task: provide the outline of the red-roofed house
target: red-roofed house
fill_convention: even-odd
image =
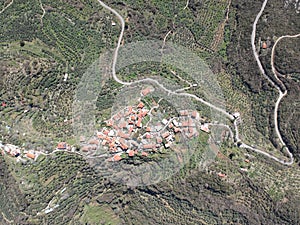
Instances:
[[[189,114],[187,110],[182,110],[179,112],[181,116],[187,116]]]
[[[141,109],[144,107],[144,103],[142,102],[140,102],[137,107]]]
[[[166,138],[171,134],[169,132],[166,132],[162,134],[163,139],[164,138]]]
[[[130,107],[129,105],[128,110],[125,115],[126,116],[130,115],[130,113],[131,115],[133,111],[133,107],[131,105]]]
[[[176,127],[174,127],[174,132],[176,133],[181,132],[181,129]]]
[[[109,120],[105,123],[107,123],[107,126],[112,126],[113,125],[113,121],[111,120]]]
[[[121,128],[121,129],[126,127],[127,125],[128,124],[124,121],[119,124],[119,128]]]
[[[104,139],[106,135],[105,135],[101,132],[97,132],[97,137],[100,139]]]
[[[135,154],[136,153],[132,150],[128,150],[127,152],[129,157],[133,157]]]
[[[67,146],[66,142],[60,142],[59,144],[58,142],[57,149],[66,149],[67,147]]]
[[[163,141],[161,137],[157,137],[156,140],[158,144],[159,142],[159,144],[163,142],[161,141]]]
[[[142,148],[147,149],[153,149],[157,146],[154,144],[146,144],[142,146],[144,147]]]
[[[268,47],[266,42],[263,42],[262,44],[262,48],[265,49]]]
[[[193,117],[191,118],[198,119],[199,117],[199,113],[197,111],[193,111],[191,116]]]
[[[200,129],[205,132],[209,133],[210,132],[208,124],[204,124],[202,125],[201,125]]]
[[[150,111],[146,110],[143,110],[142,115],[144,118],[148,113]]]
[[[120,131],[119,130],[118,135],[119,137],[127,139],[131,136],[128,134],[123,133],[125,132]]]
[[[149,94],[149,93],[153,91],[148,87],[149,88],[147,88],[143,90],[141,91],[143,92],[141,92],[143,96],[145,96]]]
[[[217,174],[218,176],[222,178],[226,177],[226,174],[224,174],[220,172],[220,173]]]
[[[117,154],[113,156],[112,161],[118,161],[122,160],[122,157],[118,154]]]
[[[139,118],[136,124],[137,127],[140,128],[142,127],[142,123],[140,122],[142,122],[142,118]]]
[[[146,152],[142,152],[141,154],[142,156],[147,157],[148,155],[148,153]]]
[[[34,160],[35,159],[35,155],[32,153],[28,153],[25,155],[29,158]]]

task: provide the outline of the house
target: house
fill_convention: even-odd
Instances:
[[[57,149],[61,149],[62,150],[67,148],[67,146],[66,142],[60,142],[59,144],[58,142]]]
[[[140,122],[142,122],[142,118],[139,118],[136,124],[137,127],[140,128],[142,127],[142,123]]]
[[[181,132],[181,129],[177,127],[174,127],[174,132],[176,133]]]
[[[149,133],[145,133],[147,134],[145,135],[147,139],[151,139],[152,137],[153,136]]]
[[[129,139],[130,135],[128,134],[123,133],[125,132],[120,131],[119,130],[118,135],[120,138]]]
[[[226,177],[226,174],[224,174],[220,172],[217,174],[217,175],[222,178]]]
[[[142,112],[142,116],[145,117],[148,113],[149,111],[144,109]]]
[[[168,131],[162,134],[163,139],[164,138],[167,138],[170,134]]]
[[[263,49],[267,49],[268,47],[266,42],[262,42],[261,46]]]
[[[144,147],[142,148],[147,149],[153,149],[157,146],[154,144],[146,144],[142,146]]]
[[[156,140],[156,142],[159,144],[163,142],[161,141],[163,141],[161,137],[157,137]]]
[[[169,143],[164,144],[165,148],[169,148],[171,146],[171,142],[167,142]]]
[[[90,151],[91,149],[92,148],[88,145],[86,145],[82,147],[81,150],[81,151],[86,152]]]
[[[91,139],[89,142],[89,144],[90,144],[93,145],[91,144],[98,145],[99,144],[99,140],[95,139]]]
[[[178,121],[174,120],[172,122],[174,126],[178,127],[179,125]]]
[[[128,126],[127,128],[128,128],[129,134],[129,136],[132,132],[134,128],[133,126]]]
[[[146,132],[151,132],[151,128],[150,127],[146,127]]]
[[[125,121],[121,121],[123,122],[119,123],[119,128],[123,129],[124,128],[128,125],[127,124]]]
[[[151,91],[152,93],[152,91],[149,87],[141,91],[141,94],[144,96],[148,95]]]
[[[30,152],[26,153],[26,156],[29,158],[34,160],[35,159],[35,155],[32,153],[28,153]]]
[[[112,161],[118,161],[122,160],[122,158],[119,153],[115,155],[114,155],[112,159]]]
[[[133,108],[134,107],[130,106],[129,105],[128,110],[125,114],[125,116],[127,116],[133,113]]]
[[[137,107],[141,109],[144,107],[144,103],[142,102],[140,102]]]
[[[97,132],[97,136],[99,139],[103,139],[107,136],[105,135],[101,132]]]
[[[178,113],[182,116],[188,116],[189,114],[187,110],[182,110]]]
[[[141,154],[142,156],[147,157],[148,155],[148,153],[146,152],[142,152]]]
[[[197,111],[193,111],[191,115],[193,117],[191,118],[198,119],[199,117],[199,113]]]
[[[162,122],[164,125],[168,124],[168,120],[167,119],[163,119]]]
[[[113,120],[109,120],[106,122],[107,126],[112,126],[113,124]]]
[[[183,127],[188,127],[189,125],[189,121],[183,121],[182,124]]]
[[[200,129],[205,132],[208,133],[210,132],[209,127],[209,125],[208,124],[204,124],[202,125],[201,125]]]
[[[128,150],[127,152],[129,157],[133,157],[135,154],[136,153],[132,150]]]

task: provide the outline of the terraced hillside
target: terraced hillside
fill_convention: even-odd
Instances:
[[[51,153],[58,142],[64,141],[78,148],[73,132],[72,104],[77,86],[86,70],[104,51],[115,48],[120,29],[117,18],[101,7],[97,1],[79,0],[50,1],[46,0],[15,0],[11,3],[1,0],[0,7],[8,6],[0,15],[1,24],[0,39],[0,141],[43,152],[34,160],[24,160],[4,154],[0,154],[0,224],[54,224],[163,224],[299,224],[300,181],[298,161],[289,168],[258,154],[238,148],[228,139],[221,143],[203,132],[193,155],[185,166],[171,178],[150,186],[130,187],[109,181],[108,174],[98,172],[92,164],[98,160],[86,160],[77,150]],[[233,112],[239,111],[243,117],[241,134],[247,142],[265,147],[276,156],[284,154],[271,147],[270,138],[275,145],[277,140],[272,140],[274,133],[272,125],[272,107],[275,100],[275,90],[261,78],[251,51],[250,40],[251,26],[262,2],[211,0],[196,1],[163,1],[157,0],[145,1],[121,0],[105,2],[123,15],[126,22],[123,45],[139,40],[164,39],[189,48],[206,60],[217,77],[225,97],[219,105],[226,105],[227,110]],[[187,84],[170,67],[156,63],[141,63],[122,70],[118,76],[127,81],[158,74],[181,86]],[[110,118],[112,107],[118,99],[122,86],[114,81],[107,72],[108,78],[102,88],[96,103],[97,130],[105,119]],[[272,30],[277,17],[268,10],[264,18],[271,24],[259,27],[259,35],[263,40],[274,34]],[[293,149],[297,153],[297,122],[290,125],[281,126]],[[284,122],[295,120],[297,113],[290,110],[288,106],[296,91],[292,97],[287,98],[280,115]],[[211,110],[197,103],[196,107],[202,116],[207,116]],[[283,60],[282,65],[276,64],[281,72],[296,73],[286,70],[292,66]],[[261,56],[269,74],[268,59],[270,53],[268,48]],[[194,87],[187,92],[201,96],[203,91]],[[143,160],[131,158],[127,160],[133,167]],[[270,10],[280,6],[280,0],[268,6]],[[288,53],[279,45],[277,56]],[[192,83],[194,78],[182,73],[182,77]],[[292,90],[295,79],[285,81]],[[290,120],[285,120],[287,113],[291,113]],[[292,18],[289,10],[286,16]]]

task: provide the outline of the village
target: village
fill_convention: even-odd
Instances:
[[[206,133],[210,132],[209,123],[200,123],[200,117],[198,111],[184,110],[180,110],[178,117],[166,118],[154,121],[153,115],[153,111],[159,107],[159,104],[154,101],[152,106],[141,100],[153,91],[149,86],[141,91],[141,97],[136,105],[126,107],[122,110],[114,114],[109,120],[105,121],[106,125],[99,131],[97,131],[95,136],[86,143],[82,140],[80,152],[77,152],[76,148],[65,142],[59,142],[53,152],[48,154],[40,151],[33,150],[27,150],[11,144],[4,144],[0,143],[0,149],[2,153],[8,155],[17,159],[17,161],[36,160],[39,155],[48,155],[59,151],[63,151],[77,153],[84,156],[93,156],[95,151],[99,148],[104,149],[109,157],[106,161],[113,162],[136,156],[145,157],[167,149],[172,149],[172,146],[182,140],[181,137],[187,141],[199,135],[199,129]]]
[[[80,149],[84,152],[96,151],[98,145],[112,156],[107,160],[113,162],[123,160],[121,159],[137,156],[146,157],[150,154],[154,154],[163,150],[172,149],[173,145],[179,142],[181,136],[186,140],[188,140],[198,136],[199,124],[201,130],[208,133],[210,132],[208,123],[200,124],[200,117],[198,111],[180,110],[178,117],[167,118],[163,118],[160,120],[154,121],[153,111],[159,107],[159,104],[152,100],[152,105],[145,101],[143,102],[141,98],[143,98],[153,91],[149,86],[141,91],[141,96],[136,105],[126,107],[122,110],[114,114],[110,119],[106,121],[106,126],[103,127],[101,131],[97,132],[97,137],[90,140],[88,144],[84,146]]]

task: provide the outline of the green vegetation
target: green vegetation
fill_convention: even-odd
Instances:
[[[86,205],[84,209],[84,213],[81,219],[81,223],[86,224],[96,225],[100,224],[107,225],[116,225],[120,224],[120,221],[115,215],[111,208],[107,205],[103,205],[101,206],[97,205],[93,205],[89,204],[91,205]]]
[[[297,165],[287,168],[262,156],[233,146],[229,143],[209,144],[214,138],[202,132],[199,136],[190,142],[192,152],[185,152],[191,158],[181,157],[185,148],[180,149],[177,159],[186,162],[177,174],[156,184],[138,187],[128,187],[109,181],[111,171],[94,159],[86,159],[70,153],[58,153],[48,156],[40,155],[36,161],[16,162],[16,158],[0,155],[0,218],[1,224],[46,224],[60,225],[73,224],[178,224],[299,224],[299,201],[300,174]],[[117,18],[99,5],[98,1],[76,0],[57,1],[41,0],[46,12],[43,18],[39,0],[14,0],[13,4],[0,15],[1,24],[0,39],[0,125],[1,141],[43,151],[51,151],[58,141],[66,141],[70,144],[76,143],[72,128],[72,106],[76,89],[83,75],[102,53],[115,47],[120,30]],[[108,5],[117,10],[126,20],[124,44],[140,40],[167,40],[189,48],[206,61],[217,76],[224,95],[224,101],[217,102],[232,112],[239,111],[242,115],[241,135],[247,142],[268,148],[271,144],[268,140],[274,136],[272,112],[277,93],[260,75],[253,57],[249,40],[252,22],[262,2],[240,0],[231,1],[229,22],[224,23],[228,1],[220,0],[189,1],[188,7],[184,9],[186,1],[136,0],[108,1]],[[298,71],[292,69],[297,61],[297,43],[287,42],[278,48],[276,65],[282,73],[291,73],[292,79],[284,79],[292,95],[285,98],[279,120],[290,124],[281,124],[280,129],[285,129],[284,137],[297,153],[298,123],[291,122],[299,115],[290,110],[291,105],[296,108]],[[179,76],[191,83],[195,82],[194,77],[174,67],[155,62],[142,62],[118,71],[118,78],[129,81],[156,76],[171,86],[186,87],[188,83],[181,80]],[[296,32],[299,22],[290,8],[284,9],[280,0],[274,0],[268,7],[264,21],[259,21],[258,34],[263,40],[269,37],[273,44],[274,29],[277,35]],[[96,104],[97,128],[101,128],[103,121],[111,117],[112,107],[121,95],[122,85],[115,82],[107,71]],[[136,165],[143,163],[153,163],[164,158],[166,163],[162,169],[168,170],[168,156],[177,150],[171,148],[166,151],[131,158],[123,153],[122,165],[126,171],[126,163]],[[163,99],[160,104],[165,117],[177,116],[178,113],[169,99]],[[195,106],[199,113],[209,121],[211,117],[211,108],[195,102]],[[191,88],[188,92],[207,99],[206,92],[199,88]],[[266,70],[270,74],[268,49],[261,58]],[[145,101],[150,103],[153,99],[146,97]],[[9,1],[2,1],[1,8]],[[285,120],[288,114],[292,120]],[[108,69],[112,61],[107,61]],[[112,26],[112,20],[118,24]]]

